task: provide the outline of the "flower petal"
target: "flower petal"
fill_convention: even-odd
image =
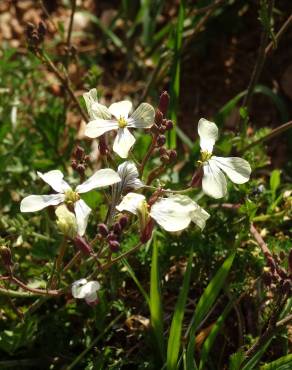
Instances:
[[[202,188],[205,194],[217,199],[221,198],[225,196],[227,192],[227,185],[226,181],[225,176],[216,163],[212,158],[208,162],[203,165],[203,173],[204,171],[202,182]]]
[[[206,151],[210,153],[214,152],[213,151],[213,147],[215,143],[218,138],[218,129],[215,123],[214,123],[203,118],[202,117],[199,121],[198,126],[198,133],[200,137],[200,146],[202,151]]]
[[[145,202],[145,196],[141,194],[131,193],[131,192],[126,195],[118,206],[116,206],[116,208],[119,212],[126,211],[130,212],[136,215],[138,214],[138,210],[140,205],[144,200]]]
[[[242,184],[248,181],[250,177],[251,172],[251,168],[248,162],[245,160],[241,158],[237,157],[231,157],[225,158],[213,156],[212,159],[216,161],[217,166],[222,170],[223,170],[233,183],[240,184]]]
[[[190,198],[186,196],[182,195],[174,195],[167,198],[162,198],[155,202],[151,208],[150,215],[159,225],[167,231],[171,232],[175,232],[180,231],[188,227],[191,221],[195,223],[202,229],[205,225],[205,220],[209,217],[208,213],[201,208]]]
[[[25,198],[21,201],[20,207],[20,211],[23,212],[35,212],[43,209],[49,206],[53,205],[57,205],[65,201],[65,196],[62,194],[52,194],[50,195],[31,195]]]
[[[85,136],[92,138],[94,138],[98,137],[102,135],[106,132],[113,130],[117,130],[118,128],[118,124],[116,121],[112,120],[98,119],[94,119],[96,120],[91,121],[86,125],[85,130]]]
[[[97,92],[95,88],[90,90],[90,91],[83,94],[83,97],[85,101],[87,110],[91,120],[93,120],[99,118],[105,119],[109,119],[111,118],[111,114],[106,106],[103,105],[98,103]]]
[[[91,212],[91,208],[87,206],[87,205],[81,198],[79,201],[75,202],[74,207],[74,209],[76,217],[78,233],[78,235],[83,236],[86,230],[87,225],[90,212]]]
[[[64,175],[61,171],[57,170],[52,170],[43,174],[41,172],[37,172],[38,176],[44,181],[52,187],[55,191],[59,193],[63,193],[66,191],[71,189],[67,182],[63,180]]]
[[[134,144],[136,140],[135,138],[130,132],[127,128],[119,128],[114,142],[113,149],[121,158],[127,158],[128,156],[129,151],[132,147]]]
[[[124,100],[110,105],[109,110],[112,115],[118,119],[121,117],[126,118],[128,118],[128,116],[130,112],[132,109],[132,104],[130,101],[126,100]]]
[[[100,288],[100,284],[96,281],[89,281],[89,282],[85,279],[82,279],[75,281],[72,285],[71,289],[73,297],[79,299],[90,298],[91,296],[96,295],[96,293]]]
[[[151,127],[154,123],[155,111],[153,107],[149,104],[147,103],[143,103],[139,105],[139,106],[133,113],[129,119],[128,122],[128,127],[143,128],[147,128]]]
[[[119,165],[117,171],[121,179],[121,182],[117,185],[122,188],[120,189],[122,190],[128,188],[135,189],[135,190],[144,186],[143,182],[139,179],[139,174],[136,166],[133,162],[129,161],[126,161]]]
[[[102,169],[97,171],[90,177],[84,182],[76,187],[76,191],[79,193],[84,193],[97,188],[108,186],[121,181],[121,179],[117,172],[113,170],[108,168],[109,169]]]

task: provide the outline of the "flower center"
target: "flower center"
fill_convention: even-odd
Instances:
[[[118,120],[118,122],[119,128],[123,128],[127,126],[127,122],[125,118],[121,116],[120,117]]]
[[[213,154],[207,151],[201,151],[201,159],[198,161],[197,161],[201,166],[204,163],[209,161],[213,155]]]
[[[68,205],[72,204],[76,202],[80,199],[80,197],[78,193],[73,191],[72,189],[65,191],[65,203],[69,204]]]

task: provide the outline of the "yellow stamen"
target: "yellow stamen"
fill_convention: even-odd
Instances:
[[[118,120],[118,122],[119,128],[123,128],[127,126],[127,122],[125,118],[121,116],[120,117]]]
[[[73,204],[79,200],[80,200],[80,197],[78,193],[73,191],[73,190],[69,189],[71,190],[66,191],[65,194],[65,203],[70,204],[68,205]]]

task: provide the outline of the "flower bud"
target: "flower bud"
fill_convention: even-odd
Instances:
[[[11,267],[13,264],[12,259],[11,252],[10,248],[9,248],[5,246],[1,246],[0,249],[0,253],[3,263],[5,267]]]
[[[173,122],[171,120],[167,120],[165,125],[167,130],[171,130],[173,127]]]
[[[110,240],[109,243],[109,245],[111,252],[115,253],[119,251],[120,247],[120,243],[118,241],[114,240]]]
[[[122,229],[124,229],[127,225],[128,221],[128,217],[125,215],[124,215],[119,219],[119,223]]]
[[[159,135],[157,138],[157,145],[159,146],[163,146],[166,142],[166,137],[163,135]]]
[[[162,122],[163,118],[163,114],[162,113],[158,108],[155,113],[155,116],[154,121],[157,126],[160,126]]]
[[[121,226],[119,222],[116,222],[113,227],[113,230],[116,235],[120,235],[122,230]]]
[[[160,149],[159,147],[159,153],[161,156],[168,153],[167,152],[167,151],[165,147],[161,147]]]
[[[201,167],[199,167],[195,172],[193,176],[191,181],[190,186],[193,187],[198,188],[196,187],[201,187],[202,183],[203,173],[203,168]]]
[[[170,98],[169,94],[165,91],[160,95],[159,105],[159,109],[162,113],[165,116],[167,112],[168,107],[170,99]]]
[[[112,232],[107,236],[107,240],[110,242],[111,241],[116,241],[118,238],[118,236]]]
[[[161,125],[159,128],[159,132],[162,134],[164,134],[166,130],[166,126],[162,124]]]
[[[149,219],[149,221],[146,226],[142,231],[140,236],[140,240],[143,244],[150,240],[152,235],[152,233],[154,226],[154,221],[151,219]]]
[[[99,225],[98,223],[98,231],[103,237],[107,237],[109,232],[107,227],[104,223],[100,223]]]
[[[177,152],[175,150],[172,150],[168,151],[168,153],[170,161],[175,161],[177,157]]]
[[[78,165],[77,161],[74,159],[71,161],[71,166],[73,170],[76,170]]]
[[[38,31],[40,35],[44,36],[46,33],[47,29],[46,24],[42,21],[40,21],[38,25]]]
[[[82,237],[78,235],[77,235],[74,240],[74,243],[78,249],[86,255],[91,255],[93,251],[92,248],[88,242]]]
[[[83,159],[85,152],[83,148],[81,146],[77,145],[75,150],[74,152],[74,156],[78,161],[79,159],[79,161]]]
[[[158,134],[159,132],[159,127],[155,124],[154,123],[150,129],[153,134]]]
[[[161,162],[167,164],[169,161],[169,157],[167,153],[163,154],[160,158]]]

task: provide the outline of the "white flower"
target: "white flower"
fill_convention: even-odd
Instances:
[[[37,171],[38,176],[40,177],[55,190],[58,194],[42,195],[31,195],[25,198],[21,201],[20,208],[21,212],[35,212],[44,209],[45,207],[58,205],[62,203],[69,205],[73,205],[76,217],[78,228],[78,234],[82,236],[85,232],[89,215],[91,210],[83,200],[81,199],[79,194],[89,192],[90,190],[106,186],[111,185],[121,180],[118,174],[113,169],[102,169],[97,171],[83,183],[77,186],[75,190],[72,189],[67,182],[63,180],[64,175],[58,170],[53,170],[43,174]]]
[[[224,173],[228,176],[231,181],[237,184],[243,184],[249,180],[251,172],[251,167],[247,161],[238,157],[230,157],[226,158],[214,156],[212,153],[214,144],[218,138],[218,129],[215,123],[214,123],[202,118],[199,120],[198,127],[198,133],[200,137],[201,157],[201,162],[203,166],[203,173],[202,186],[204,193],[216,199],[224,197],[227,192],[227,182]]]
[[[98,103],[91,90],[86,96],[84,96],[91,119],[91,120],[87,125],[85,131],[85,135],[91,138],[96,138],[111,130],[117,130],[117,134],[114,142],[113,149],[120,157],[127,158],[129,150],[131,149],[135,142],[135,137],[130,133],[129,128],[148,128],[153,125],[155,113],[154,109],[149,103],[143,103],[129,116],[129,114],[132,109],[132,103],[126,100],[113,104],[108,108]]]
[[[98,295],[97,297],[97,292],[100,288],[100,284],[96,281],[87,281],[87,279],[82,279],[75,281],[72,285],[71,290],[73,297],[79,299],[85,299],[85,301],[89,304],[91,304],[97,301]]]
[[[188,227],[191,222],[197,224],[202,230],[205,226],[206,221],[209,217],[209,214],[190,198],[184,195],[172,195],[166,198],[159,198],[152,206],[148,212],[149,206],[146,203],[144,195],[133,193],[128,193],[123,199],[121,203],[116,207],[120,212],[125,210],[139,216],[144,215],[144,219],[146,213],[158,223],[161,227],[167,231],[172,232],[180,231]]]

